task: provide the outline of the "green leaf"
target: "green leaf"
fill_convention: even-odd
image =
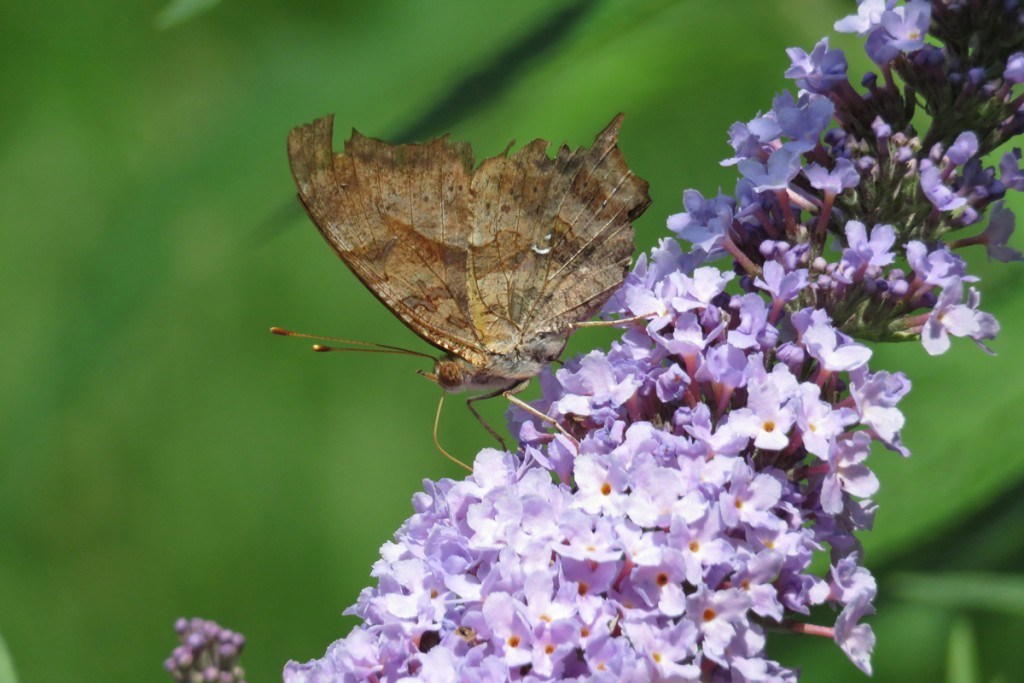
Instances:
[[[947,667],[946,680],[950,683],[980,683],[980,667],[973,626],[967,618],[957,619],[951,628],[947,650]]]
[[[1024,617],[1024,576],[983,573],[947,573],[939,575],[915,574],[897,574],[890,581],[890,588],[894,595],[902,599],[945,608],[983,610]]]

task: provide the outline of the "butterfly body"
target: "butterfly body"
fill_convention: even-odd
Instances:
[[[447,391],[455,393],[465,391],[503,391],[535,376],[547,365],[558,358],[564,349],[569,333],[568,329],[563,336],[553,334],[530,340],[510,353],[491,355],[482,362],[475,364],[457,356],[447,355],[436,360],[433,373],[426,375]]]
[[[442,137],[423,144],[392,145],[354,133],[341,154],[333,151],[331,116],[294,129],[289,136],[289,158],[301,202],[327,242],[366,287],[408,327],[444,353],[427,376],[448,391],[488,391],[492,396],[523,384],[560,355],[575,325],[595,315],[624,280],[635,245],[631,223],[648,205],[647,183],[630,172],[616,146],[621,114],[595,140],[594,146],[573,151],[562,145],[553,159],[547,155],[548,142],[537,140],[515,152],[486,159],[475,168],[471,146]]]

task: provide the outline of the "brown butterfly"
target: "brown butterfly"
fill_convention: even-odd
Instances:
[[[392,145],[354,132],[341,153],[334,154],[332,140],[333,115],[293,129],[287,142],[290,164],[303,206],[328,243],[366,287],[412,331],[445,353],[425,375],[448,392],[482,391],[466,402],[475,416],[501,442],[500,438],[471,405],[474,401],[520,391],[546,365],[559,357],[572,331],[599,311],[624,280],[634,247],[632,223],[649,205],[648,184],[629,170],[616,144],[622,117],[620,113],[596,138],[593,146],[572,151],[564,145],[550,159],[547,142],[538,139],[509,156],[509,148],[475,167],[470,144],[450,141],[447,136],[422,144]]]

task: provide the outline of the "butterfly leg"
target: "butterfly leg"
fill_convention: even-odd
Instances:
[[[528,413],[542,420],[551,424],[567,438],[572,442],[578,451],[579,444],[578,440],[569,433],[558,421],[534,408],[514,395],[525,389],[530,380],[526,380],[510,389],[503,391],[502,395],[511,403],[522,409]]]
[[[635,322],[651,320],[650,319],[658,316],[654,312],[626,318],[607,320],[581,321],[570,324],[573,329],[577,329],[587,327],[613,327],[622,324],[627,324]]]
[[[472,404],[477,401],[496,397],[501,394],[511,403],[543,421],[550,423],[578,448],[579,444],[578,440],[574,437],[555,419],[539,411],[515,396],[527,388],[530,380],[526,379],[506,389],[500,389],[489,393],[471,397],[467,401],[467,406],[476,418],[499,443],[503,450],[508,450],[503,440],[497,433],[475,409]]]
[[[472,472],[472,468],[450,454],[440,444],[438,438],[438,430],[439,420],[444,399],[444,392],[442,391],[436,412],[433,430],[433,439],[435,446],[442,455],[454,463]]]
[[[502,450],[507,450],[505,442],[500,436],[482,416],[477,411],[472,404],[477,401],[493,398],[504,393],[509,390],[503,388],[492,392],[471,397],[466,400],[467,407],[474,416],[484,427],[499,443]],[[521,391],[528,383],[528,379],[512,387],[511,391]]]

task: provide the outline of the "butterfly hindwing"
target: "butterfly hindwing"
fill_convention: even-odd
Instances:
[[[484,338],[491,353],[505,353],[543,333],[569,334],[572,324],[592,317],[623,281],[633,251],[634,237],[631,221],[650,204],[646,182],[631,173],[615,143],[622,118],[620,114],[597,137],[593,146],[572,151],[563,145],[554,159],[547,155],[547,142],[536,140],[508,157],[501,156],[485,160],[473,175],[474,221],[469,246],[470,305],[475,325],[496,332]],[[496,199],[481,202],[480,197]]]

